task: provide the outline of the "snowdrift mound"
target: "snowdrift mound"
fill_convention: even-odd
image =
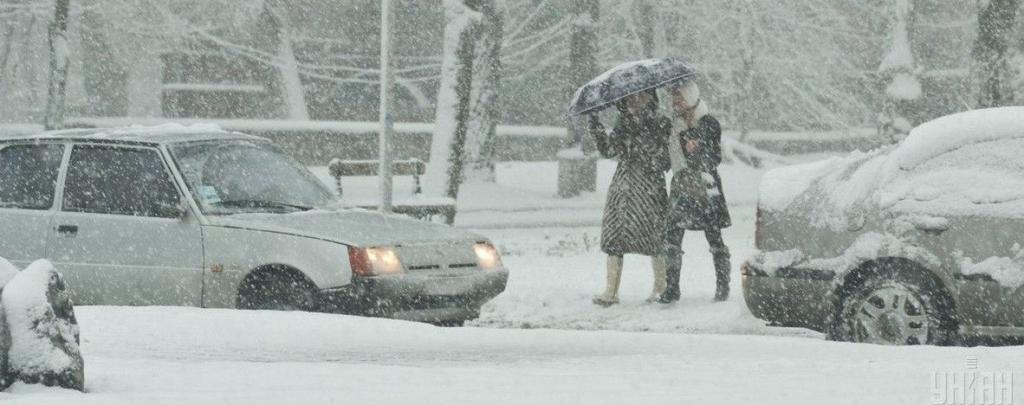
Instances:
[[[79,331],[72,304],[62,278],[49,261],[39,260],[20,272],[6,260],[0,259],[0,281],[7,281],[2,287],[0,319],[0,388],[10,385],[14,380],[80,390],[84,389],[84,362],[79,349]]]

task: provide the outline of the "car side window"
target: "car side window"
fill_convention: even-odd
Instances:
[[[37,210],[45,210],[51,208],[53,204],[58,176],[64,152],[64,145],[54,144],[40,144],[38,145],[13,145],[0,148],[0,208],[15,208]]]
[[[102,146],[77,145],[72,151],[65,187],[63,206],[63,211],[136,216],[171,218],[180,214],[180,199],[178,191],[164,166],[162,158],[156,150],[149,149]]]

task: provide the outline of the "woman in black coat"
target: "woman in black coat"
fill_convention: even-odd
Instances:
[[[607,287],[604,293],[595,297],[593,301],[602,307],[618,303],[618,288],[622,270],[623,254],[637,254],[651,256],[655,273],[655,281],[651,300],[659,300],[665,288],[664,225],[669,200],[665,186],[665,172],[669,169],[668,141],[671,130],[671,120],[657,113],[657,96],[652,90],[628,97],[618,104],[620,116],[612,132],[608,135],[595,116],[591,116],[591,131],[597,142],[597,147],[603,157],[618,160],[618,165],[608,192],[602,225],[601,240],[602,251],[608,255],[607,269]]]
[[[673,176],[670,201],[671,205],[667,218],[665,239],[667,262],[667,288],[660,302],[674,302],[680,299],[679,284],[683,253],[681,246],[686,230],[703,230],[709,244],[715,266],[716,282],[715,301],[723,301],[728,298],[731,266],[729,250],[723,240],[721,230],[732,225],[717,168],[721,161],[721,128],[717,119],[710,115],[708,106],[700,97],[699,87],[691,81],[671,89],[674,109],[677,115],[676,128],[681,131],[670,140],[670,157],[672,162]]]

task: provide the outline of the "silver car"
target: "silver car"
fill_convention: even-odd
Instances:
[[[77,305],[165,305],[221,308],[313,310],[362,314],[455,325],[476,317],[482,304],[504,291],[509,274],[494,246],[484,237],[450,227],[367,211],[342,209],[327,188],[306,169],[261,138],[222,131],[214,127],[171,125],[104,130],[71,130],[0,140],[0,255],[21,267],[38,258],[50,258],[62,273]]]
[[[919,126],[899,145],[811,164],[777,169],[766,174],[761,187],[755,240],[759,252],[742,267],[744,293],[747,305],[755,316],[777,325],[805,327],[825,332],[833,339],[884,344],[949,344],[964,338],[983,341],[1024,337],[1024,156],[1024,107],[972,111],[945,117]]]

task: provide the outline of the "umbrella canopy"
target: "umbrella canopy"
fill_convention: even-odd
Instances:
[[[696,74],[696,70],[689,64],[680,60],[668,59],[647,59],[623,64],[609,70],[595,78],[577,90],[570,106],[570,115],[580,115],[601,110],[630,95],[663,86],[670,83],[691,80]]]

